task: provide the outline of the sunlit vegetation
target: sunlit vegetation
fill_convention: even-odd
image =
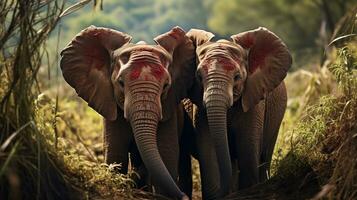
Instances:
[[[356,184],[355,186],[356,175],[355,170],[357,166],[356,160],[354,155],[357,153],[357,143],[356,139],[357,127],[357,112],[356,108],[357,100],[357,53],[355,47],[355,42],[338,50],[336,60],[327,66],[331,76],[337,83],[337,91],[331,91],[327,94],[321,96],[316,103],[312,103],[304,108],[300,118],[295,124],[290,125],[291,129],[288,133],[290,136],[290,147],[286,156],[277,164],[276,175],[287,178],[304,168],[309,167],[317,180],[322,190],[317,196],[322,197],[324,196],[333,199],[351,199],[356,198]]]
[[[113,28],[129,33],[138,39],[148,40],[176,25],[180,25],[187,30],[192,27],[209,29],[221,36],[226,36],[258,26],[265,26],[277,32],[288,44],[295,57],[294,69],[286,78],[289,99],[288,106],[280,131],[272,165],[272,178],[267,182],[232,195],[230,199],[304,199],[308,198],[345,199],[357,199],[357,70],[356,11],[356,1],[298,1],[280,0],[270,4],[265,1],[189,1],[120,1],[112,0],[96,1],[97,5],[87,5],[75,12],[61,18],[60,14],[76,1],[68,1],[65,5],[60,1],[23,1],[12,0],[0,3],[0,134],[0,199],[114,199],[151,199],[154,195],[137,190],[129,176],[114,173],[119,164],[108,165],[104,164],[103,152],[102,119],[97,113],[86,105],[64,82],[56,65],[58,52],[81,29],[91,24]],[[193,162],[194,198],[199,199],[200,185],[197,162]],[[322,9],[326,2],[330,11],[330,19],[322,19],[319,12],[315,12],[316,8]],[[321,30],[327,31],[325,35],[321,35]],[[327,28],[321,29],[323,22]],[[99,8],[102,1],[103,11]],[[328,45],[334,39],[332,44]]]

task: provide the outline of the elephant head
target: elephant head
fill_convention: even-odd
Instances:
[[[196,46],[196,55],[197,69],[196,74],[198,86],[195,93],[200,95],[192,98],[195,103],[202,104],[206,110],[210,134],[213,135],[219,168],[220,178],[220,194],[223,195],[229,191],[229,185],[232,173],[227,136],[227,110],[234,105],[238,105],[242,108],[242,112],[246,112],[264,98],[265,94],[271,91],[281,83],[287,74],[292,62],[291,56],[285,44],[276,35],[265,28],[256,29],[231,36],[231,40],[225,40],[211,41],[214,36],[212,33],[201,30],[194,29],[190,30],[187,34]]]
[[[60,65],[65,79],[87,103],[91,107],[108,120],[116,120],[118,112],[123,112],[126,119],[130,122],[138,149],[146,167],[159,186],[169,195],[173,197],[186,198],[185,194],[179,189],[170,175],[159,154],[156,138],[157,128],[159,121],[168,119],[171,113],[169,109],[176,109],[161,103],[168,101],[176,103],[185,95],[185,87],[178,89],[174,82],[183,82],[179,77],[185,77],[184,71],[194,62],[194,57],[189,55],[195,50],[192,43],[181,28],[177,27],[166,33],[155,38],[156,45],[149,45],[144,42],[140,42],[136,44],[130,43],[132,37],[121,32],[106,28],[101,28],[90,26],[78,34],[61,53],[62,58]]]

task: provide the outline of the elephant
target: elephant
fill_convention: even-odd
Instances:
[[[244,32],[231,36],[231,40],[222,39],[215,41],[213,33],[197,29],[192,29],[186,34],[193,42],[195,46],[196,66],[195,64],[196,76],[194,84],[189,94],[189,98],[197,107],[198,113],[195,120],[197,132],[196,138],[197,155],[201,171],[202,195],[204,199],[212,199],[221,198],[233,190],[246,188],[267,179],[273,152],[279,129],[285,112],[287,101],[287,95],[284,80],[292,63],[292,58],[287,47],[280,38],[266,28],[260,28]]]
[[[187,195],[181,191],[177,184],[178,176],[179,142],[183,126],[184,115],[181,100],[188,95],[188,90],[193,83],[195,71],[192,67],[195,63],[193,42],[185,35],[185,31],[176,26],[166,33],[158,36],[154,39],[156,45],[150,45],[145,42],[131,43],[132,37],[125,33],[107,28],[91,26],[79,32],[62,51],[60,65],[65,81],[76,90],[77,94],[88,103],[90,107],[103,116],[104,130],[105,158],[106,163],[121,163],[119,173],[128,173],[129,152],[131,156],[131,161],[134,167],[140,167],[140,163],[144,162],[144,168],[148,171],[156,192],[173,198],[188,199]]]

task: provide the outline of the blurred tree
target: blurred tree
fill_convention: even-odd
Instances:
[[[60,26],[60,33],[56,29],[47,44],[49,54],[51,58],[56,58],[53,55],[59,54],[59,51],[64,48],[67,43],[79,32],[83,29],[91,25],[100,26],[115,29],[130,34],[133,38],[133,43],[142,40],[152,44],[154,43],[153,38],[158,35],[163,33],[175,26],[180,26],[187,31],[193,27],[198,28],[207,29],[207,20],[213,0],[125,0],[97,0],[97,5],[95,6],[89,4],[75,13],[64,17],[61,21]],[[42,71],[43,78],[49,75],[57,76],[56,69],[49,72]],[[66,0],[66,8],[78,2],[78,0]],[[102,9],[97,9],[101,7],[102,2]],[[57,39],[58,34],[61,36]]]
[[[264,26],[270,29],[276,33],[285,41],[292,51],[295,59],[295,67],[303,65],[311,61],[309,57],[318,57],[321,50],[331,39],[331,35],[339,20],[357,1],[357,0],[276,0],[272,1],[262,0],[222,0],[218,1],[210,0],[122,0],[97,0],[97,7],[98,9],[103,1],[103,10],[93,9],[93,5],[88,5],[74,14],[65,17],[61,22],[61,29],[59,49],[61,49],[81,30],[90,25],[101,26],[111,28],[128,33],[133,36],[135,42],[143,40],[149,43],[153,43],[152,38],[166,31],[175,26],[180,26],[187,31],[192,28],[199,28],[214,32],[219,36],[229,36],[236,33],[255,28],[259,26]],[[55,47],[57,40],[57,32],[56,31],[48,45]],[[77,0],[67,0],[67,7],[79,1]],[[57,53],[55,48],[49,47],[50,54]]]
[[[281,37],[287,44],[296,56],[300,58],[304,55],[318,55],[320,48],[325,46],[331,40],[331,36],[335,28],[336,24],[347,11],[357,3],[357,0],[277,0],[273,1],[259,0],[252,0],[248,1],[244,0],[223,0],[219,1],[215,1],[212,6],[212,13],[209,18],[208,23],[208,27],[214,31],[222,35],[227,36],[251,29],[261,26],[267,27]],[[307,64],[301,60],[297,63]]]
[[[89,6],[72,16],[68,16],[62,23],[63,36],[61,40],[66,39],[66,42],[82,29],[90,25],[102,26],[116,29],[128,33],[134,37],[134,40],[144,40],[150,43],[155,36],[164,32],[177,25],[182,27],[188,31],[191,27],[202,28],[206,28],[207,14],[205,13],[209,13],[209,1],[199,0],[181,0],[177,1],[171,0],[148,0],[144,1],[140,0],[123,0],[119,1],[115,0],[104,0],[103,7],[103,11],[96,11],[92,12],[93,8]],[[73,0],[68,3],[73,4]]]

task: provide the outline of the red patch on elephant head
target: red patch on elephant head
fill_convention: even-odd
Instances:
[[[86,50],[86,55],[92,59],[92,67],[96,68],[98,70],[102,70],[103,67],[109,64],[108,62],[110,58],[105,49],[96,47],[96,44],[94,44],[90,46],[89,47],[90,50]]]
[[[148,67],[150,70],[151,75],[155,77],[157,80],[161,80],[163,76],[165,71],[163,66],[155,64],[144,62],[136,62],[134,67],[133,65],[133,69],[130,74],[130,80],[134,80],[139,78],[144,67]]]
[[[216,60],[218,61],[217,62],[222,66],[222,68],[228,72],[229,71],[231,71],[235,69],[235,66],[233,62],[229,60],[228,60],[225,58],[220,58]]]
[[[226,71],[230,71],[234,70],[235,67],[233,65],[229,64],[225,65],[223,65],[223,67]]]
[[[151,70],[151,72],[156,79],[158,80],[162,79],[163,75],[164,75],[164,71],[165,71],[163,67],[164,66],[153,65],[155,66],[150,66]]]
[[[231,61],[226,58],[214,58],[210,59],[206,59],[202,64],[202,69],[206,72],[208,72],[208,70],[214,63],[219,64],[218,66],[222,67],[222,69],[226,70],[228,74],[228,72],[234,70],[236,68],[235,63]]]
[[[249,71],[250,73],[254,73],[257,69],[258,68],[262,67],[264,65],[265,61],[266,53],[262,52],[255,52],[254,55],[250,55],[249,58]]]
[[[255,37],[253,35],[249,34],[246,37],[239,41],[239,43],[243,48],[248,49],[252,47],[255,43]]]
[[[134,66],[132,66],[132,69],[130,73],[130,80],[134,80],[140,77],[141,72],[143,67],[145,66],[145,62],[136,62]]]
[[[209,67],[210,69],[210,66],[212,62],[213,61],[209,59],[205,59],[205,61],[204,59],[201,65],[203,67],[201,67],[207,74]]]
[[[130,76],[130,80],[135,80],[135,79],[139,78],[139,75],[140,77],[142,67],[136,67],[131,71]]]
[[[264,67],[266,63],[266,59],[270,56],[276,53],[276,49],[274,49],[267,43],[269,42],[260,42],[263,43],[256,47],[254,47],[250,50],[249,55],[248,61],[249,63],[249,71],[250,73],[254,73],[257,69],[258,68],[262,68]]]

